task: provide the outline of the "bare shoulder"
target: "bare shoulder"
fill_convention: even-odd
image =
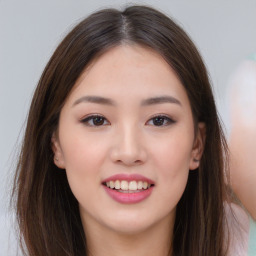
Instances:
[[[225,203],[226,223],[227,233],[229,236],[229,245],[228,256],[247,256],[249,235],[250,221],[249,217],[246,211],[241,207],[233,203],[229,204]]]

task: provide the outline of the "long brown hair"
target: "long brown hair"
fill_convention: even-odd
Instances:
[[[56,50],[44,70],[33,97],[27,122],[26,130],[15,177],[14,194],[16,199],[17,215],[23,253],[32,256],[82,256],[86,255],[86,241],[79,214],[78,203],[70,189],[65,172],[58,169],[53,162],[53,153],[51,149],[51,136],[58,126],[59,115],[63,105],[76,81],[88,64],[98,56],[112,47],[122,44],[136,44],[151,48],[160,54],[176,72],[186,91],[190,101],[195,123],[202,122],[206,123],[206,136],[205,147],[200,166],[197,170],[190,171],[188,182],[184,194],[178,204],[172,243],[172,255],[187,256],[226,256],[224,246],[224,214],[223,203],[228,197],[224,183],[224,168],[226,144],[219,122],[212,92],[205,66],[195,46],[183,30],[171,19],[157,10],[143,6],[131,6],[122,11],[111,9],[104,9],[91,15],[80,23],[65,37]]]

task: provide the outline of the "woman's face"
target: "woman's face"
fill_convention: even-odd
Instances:
[[[202,153],[203,143],[203,125],[199,124],[199,131],[195,138],[193,119],[190,104],[184,88],[174,72],[161,56],[151,50],[137,46],[122,45],[111,49],[93,62],[83,73],[76,83],[61,112],[58,129],[52,139],[55,156],[55,164],[60,168],[66,169],[69,185],[79,204],[81,216],[84,226],[93,225],[114,231],[132,234],[137,232],[146,231],[151,227],[162,223],[171,224],[174,220],[176,206],[184,191],[187,181],[189,170],[199,167],[199,159]]]

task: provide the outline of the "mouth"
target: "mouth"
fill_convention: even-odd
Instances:
[[[126,204],[134,204],[143,201],[149,197],[152,193],[155,183],[151,180],[141,175],[137,174],[129,174],[131,175],[123,174],[118,174],[108,178],[102,182],[102,184],[107,194],[113,199],[119,203]]]
[[[108,188],[109,188],[118,192],[123,193],[138,193],[147,190],[153,186],[154,186],[154,184],[147,181],[138,180],[140,181],[132,180],[133,181],[122,180],[111,180],[109,181],[101,183]]]

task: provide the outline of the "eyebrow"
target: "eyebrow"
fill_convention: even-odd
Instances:
[[[158,104],[170,103],[175,104],[182,106],[181,102],[179,100],[172,96],[157,96],[159,97],[154,97],[146,99],[141,102],[141,106],[148,106]],[[100,104],[104,105],[115,106],[117,105],[112,99],[106,98],[99,96],[83,96],[75,101],[73,104],[73,106],[74,106],[80,103],[84,102]]]
[[[155,97],[143,100],[141,104],[143,106],[147,106],[156,104],[171,103],[177,104],[181,106],[182,105],[180,101],[174,97],[172,96],[157,96],[159,97]]]
[[[73,106],[74,106],[80,103],[85,102],[101,104],[106,105],[114,106],[116,105],[114,101],[110,99],[98,96],[84,96],[76,100],[73,104]]]

